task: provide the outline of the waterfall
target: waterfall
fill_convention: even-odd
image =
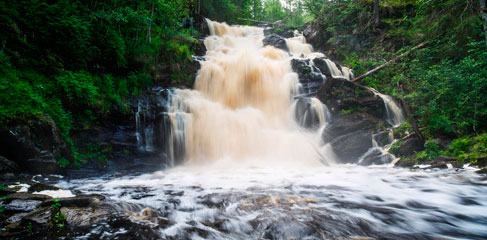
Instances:
[[[308,55],[312,53],[313,49],[311,45],[307,44],[305,39],[303,35],[299,36],[296,36],[292,38],[288,39],[286,39],[286,44],[291,54],[296,55]]]
[[[207,20],[211,35],[204,40],[207,51],[193,89],[175,89],[167,106],[167,118],[171,125],[167,142],[169,159],[173,165],[182,157],[187,165],[203,165],[214,164],[233,167],[237,165],[250,166],[306,166],[321,165],[323,161],[328,164],[334,162],[333,159],[324,160],[320,147],[321,142],[317,132],[304,131],[294,118],[295,95],[299,94],[299,82],[297,74],[292,71],[290,54],[270,46],[264,47],[262,41],[264,37],[262,28],[243,26],[234,26]],[[313,97],[309,102],[308,113],[316,119],[316,126],[324,125],[329,117],[329,113],[325,105]],[[304,38],[296,37],[288,41],[292,43],[298,42],[297,52],[311,53],[312,49],[304,42]],[[181,146],[177,150],[174,145]]]
[[[385,107],[387,116],[387,121],[390,125],[394,127],[398,127],[400,125],[405,121],[405,117],[403,111],[391,96],[383,94],[372,88],[368,88],[375,94],[380,97],[384,102]]]

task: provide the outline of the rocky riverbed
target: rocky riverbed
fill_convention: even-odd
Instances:
[[[5,182],[7,187],[2,188],[2,230],[0,234],[3,239],[50,239],[54,237],[74,239],[240,239],[249,237],[253,239],[446,239],[484,239],[487,235],[485,208],[487,200],[487,176],[476,173],[476,168],[468,167],[445,169],[434,168],[414,169],[379,167],[361,167],[352,164],[332,167],[287,169],[281,168],[227,169],[180,167],[164,171],[119,177],[112,175],[94,178],[66,178],[55,175],[40,175],[17,182]]]

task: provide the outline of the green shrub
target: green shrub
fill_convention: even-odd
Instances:
[[[448,155],[453,156],[464,162],[471,162],[475,164],[478,159],[487,157],[487,133],[484,133],[474,137],[468,137],[470,136],[459,138],[453,140],[448,149]]]
[[[432,140],[427,140],[424,145],[424,148],[426,148],[422,151],[417,153],[416,157],[418,160],[425,161],[433,161],[437,156],[441,154],[441,151],[439,145],[436,141]]]
[[[413,132],[412,126],[411,125],[409,121],[410,120],[403,122],[400,126],[393,129],[394,138],[397,139],[403,138],[404,137]]]

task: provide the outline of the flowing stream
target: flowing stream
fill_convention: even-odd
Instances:
[[[460,170],[416,170],[393,168],[386,165],[364,167],[353,164],[340,164],[331,147],[322,141],[320,133],[331,117],[327,107],[316,98],[309,98],[309,109],[303,112],[301,120],[295,120],[296,96],[305,93],[290,63],[292,57],[312,58],[321,54],[314,52],[301,35],[285,40],[290,53],[262,44],[264,36],[262,27],[230,26],[208,20],[211,35],[205,39],[206,53],[193,90],[170,89],[163,92],[167,97],[161,102],[166,111],[161,118],[165,124],[161,131],[147,123],[150,119],[143,110],[144,104],[140,104],[137,114],[137,138],[142,150],[152,151],[157,143],[163,145],[172,169],[137,176],[111,177],[64,181],[57,185],[79,192],[104,194],[115,201],[128,202],[151,208],[167,221],[164,226],[157,226],[161,238],[188,239],[369,239],[360,237],[370,237],[380,239],[444,239],[443,237],[463,239],[487,239],[487,179],[473,172],[475,168],[466,167]],[[404,119],[400,109],[389,96],[376,93],[384,100],[390,124],[397,127]],[[332,76],[349,80],[353,78],[353,71],[327,60]],[[300,122],[308,118],[318,118],[316,127],[305,129]],[[158,132],[166,133],[160,141],[153,135]],[[381,148],[375,143],[373,148]]]

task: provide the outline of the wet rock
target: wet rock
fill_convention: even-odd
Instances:
[[[26,222],[32,222],[36,224],[43,225],[49,225],[50,222],[52,218],[52,211],[50,207],[44,207],[31,212],[22,218],[23,225],[27,225],[23,223]]]
[[[57,199],[57,202],[52,199],[44,201],[41,205],[42,206],[50,206],[53,204],[58,203],[62,205],[60,206],[67,207],[87,207],[99,205],[105,198],[104,196],[96,194],[92,194],[88,195],[80,195],[73,197],[63,198]]]
[[[399,148],[390,150],[392,151],[390,152],[398,156],[408,157],[412,155],[416,152],[422,151],[424,148],[423,142],[414,134],[405,139],[401,139],[401,144]]]
[[[109,226],[114,229],[122,229],[126,230],[117,235],[120,239],[137,239],[141,240],[150,239],[160,239],[159,230],[151,226],[133,222],[128,219],[124,216],[113,217],[109,223]]]
[[[131,215],[132,219],[140,221],[148,221],[159,224],[160,225],[167,225],[169,220],[164,218],[159,219],[158,214],[157,212],[150,208],[144,208],[146,209],[142,209],[139,213],[133,214]]]
[[[16,179],[16,177],[14,173],[3,173],[1,174],[0,175],[0,180],[12,180]]]
[[[315,21],[305,25],[303,33],[304,37],[305,36],[307,43],[313,45],[314,49],[322,51],[322,52],[326,52],[330,47],[327,43],[328,39],[332,36],[327,32],[326,33],[326,29],[321,26],[319,21]]]
[[[332,72],[325,60],[327,58],[314,58],[313,61],[314,66],[316,66],[322,73],[323,74],[329,77],[331,77],[331,72]],[[337,64],[337,67],[341,66]]]
[[[111,217],[111,213],[110,209],[106,208],[92,207],[83,208],[75,207],[62,207],[60,210],[62,214],[64,214],[66,218],[66,224],[79,227],[87,226],[104,221],[106,221]]]
[[[282,27],[276,27],[264,29],[264,35],[267,36],[272,34],[276,34],[285,38],[289,38],[294,37],[294,28],[284,26]]]
[[[52,198],[49,196],[40,194],[24,193],[20,192],[22,193],[14,193],[9,195],[6,201],[9,202],[13,201],[14,200],[33,200],[42,201],[47,200]]]
[[[192,43],[191,49],[193,49],[195,55],[198,56],[204,56],[206,52],[206,48],[203,41],[204,40],[196,39],[193,44]]]
[[[4,206],[4,207],[6,211],[19,212],[29,212],[37,208],[42,202],[43,201],[35,200],[26,200],[16,199]]]
[[[363,156],[363,158],[359,163],[364,166],[373,165],[379,165],[391,163],[395,158],[394,156],[388,153],[383,153],[381,149],[377,148],[371,148],[373,149],[369,149],[365,156]]]
[[[487,174],[487,168],[483,168],[477,171],[476,172],[476,173],[481,174]]]
[[[1,155],[20,166],[26,167],[18,170],[27,170],[32,173],[53,173],[58,171],[58,167],[56,164],[56,156],[63,156],[69,158],[72,156],[69,148],[59,133],[53,120],[47,117],[43,117],[29,125],[22,125],[0,130],[0,155]]]
[[[316,106],[314,107],[311,99],[306,97],[301,97],[303,98],[299,98],[296,102],[295,111],[295,117],[297,121],[301,126],[306,128],[319,127],[320,125],[320,118],[315,108]],[[325,121],[327,116],[326,111],[325,113]]]
[[[395,158],[393,155],[389,154],[381,154],[381,155],[366,157],[361,163],[361,165],[367,166],[368,165],[379,165],[388,164],[392,162]]]
[[[19,169],[18,165],[14,162],[2,156],[0,156],[0,173],[13,172],[17,171]]]
[[[477,166],[482,167],[486,167],[487,165],[487,157],[485,156],[483,157],[481,157],[477,159]]]
[[[42,183],[34,183],[28,188],[28,192],[38,192],[46,190],[59,190],[60,188],[46,184]]]
[[[11,224],[19,221],[25,216],[29,214],[28,212],[21,212],[23,213],[18,213],[13,215],[9,217],[6,221],[7,224]]]
[[[407,158],[401,158],[400,160],[396,162],[395,166],[398,167],[403,167],[408,168],[412,167],[417,164],[417,161],[413,159]]]
[[[263,43],[265,47],[266,46],[269,45],[282,50],[287,51],[288,51],[288,49],[285,38],[275,34],[270,34],[263,39]]]
[[[352,163],[358,161],[369,149],[373,147],[372,142],[372,135],[377,129],[377,125],[381,122],[371,116],[356,114],[355,115],[339,116],[334,116],[332,120],[323,131],[322,138],[325,143],[330,143],[336,155],[340,158],[343,163]]]
[[[438,162],[455,162],[458,160],[454,157],[442,155],[438,155],[440,156],[436,156],[435,161]]]
[[[379,147],[383,147],[387,145],[392,143],[393,138],[390,131],[384,131],[373,135],[373,137],[375,141]]]
[[[197,30],[198,31],[194,34],[198,33],[199,35],[196,36],[201,37],[205,37],[210,35],[210,33],[208,25],[204,16],[198,14],[194,14],[193,17],[193,26],[195,30]]]
[[[317,96],[322,102],[326,104],[332,113],[338,113],[342,110],[354,113],[360,112],[361,113],[365,113],[378,119],[386,119],[386,112],[383,100],[379,96],[375,95],[372,91],[362,86],[344,79],[328,78],[318,92]]]
[[[371,138],[371,132],[364,130],[360,130],[341,136],[335,139],[330,143],[336,155],[340,158],[342,163],[350,163],[355,162],[366,152],[372,147]]]
[[[44,174],[55,173],[59,170],[58,169],[57,161],[52,153],[44,150],[45,151],[41,151],[39,155],[35,157],[26,160],[30,170],[30,172],[35,173],[42,173]]]
[[[448,167],[447,163],[445,162],[435,162],[431,164],[428,168],[432,168],[447,169]]]
[[[323,75],[318,68],[310,64],[310,59],[292,59],[291,64],[293,71],[297,73],[300,82],[302,86],[304,92],[308,94],[312,93],[316,93],[322,86],[326,80],[326,76]]]

